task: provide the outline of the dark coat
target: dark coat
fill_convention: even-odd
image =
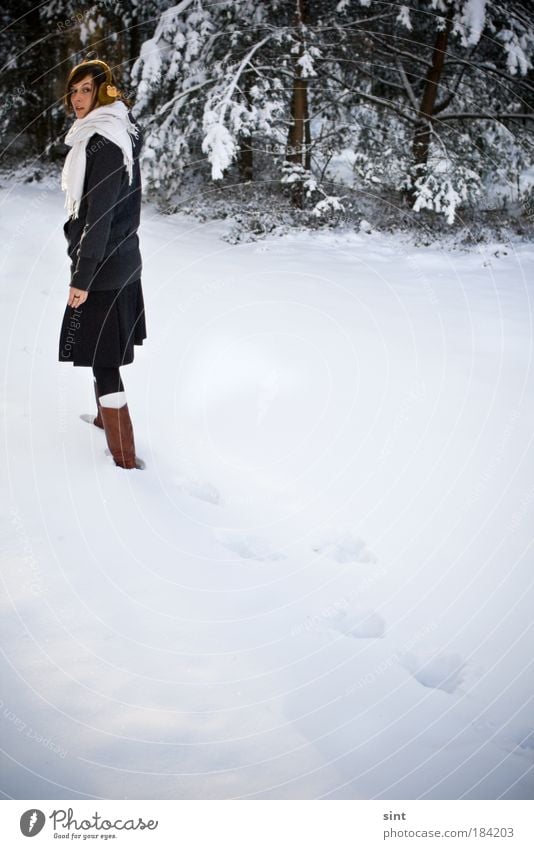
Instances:
[[[132,136],[133,152],[133,182],[128,184],[128,174],[120,147],[98,133],[93,134],[88,141],[86,149],[86,167],[83,191],[78,218],[69,218],[64,227],[71,264],[71,286],[85,290],[103,290],[118,289],[141,278],[142,263],[137,232],[139,226],[141,202],[141,185],[139,163],[139,154],[143,141],[139,127],[139,137]]]

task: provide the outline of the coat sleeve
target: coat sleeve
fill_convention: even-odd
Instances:
[[[87,159],[87,175],[86,190],[87,212],[85,224],[79,243],[76,266],[72,275],[70,286],[85,290],[89,289],[91,281],[97,266],[104,258],[116,205],[119,197],[121,184],[125,169],[122,151],[120,147],[107,139],[103,138],[94,151]]]

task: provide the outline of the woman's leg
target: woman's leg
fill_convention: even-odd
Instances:
[[[99,397],[117,391],[123,391],[124,389],[118,367],[98,367],[94,366],[93,370],[95,399],[97,407],[97,414],[93,421],[96,426],[102,428],[104,427],[101,416]]]
[[[93,369],[93,381],[95,398],[97,410],[96,417],[89,414],[82,414],[81,418],[85,421],[94,425],[100,428],[104,428],[101,415],[100,396],[113,393],[119,391],[124,391],[124,388],[118,367],[95,367]]]
[[[119,369],[118,367],[99,367],[93,366],[93,374],[98,390],[98,396],[105,395],[125,390],[122,381]]]

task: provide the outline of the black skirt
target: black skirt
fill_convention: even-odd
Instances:
[[[134,358],[134,345],[141,345],[146,336],[145,314],[141,279],[115,290],[90,291],[87,300],[79,308],[67,306],[63,317],[59,342],[59,362],[71,362],[75,366],[119,367],[131,363]]]

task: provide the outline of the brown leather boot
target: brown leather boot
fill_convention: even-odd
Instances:
[[[99,400],[100,414],[104,429],[108,446],[116,465],[126,469],[145,468],[144,462],[135,455],[135,449],[133,429],[124,391],[101,396]]]

